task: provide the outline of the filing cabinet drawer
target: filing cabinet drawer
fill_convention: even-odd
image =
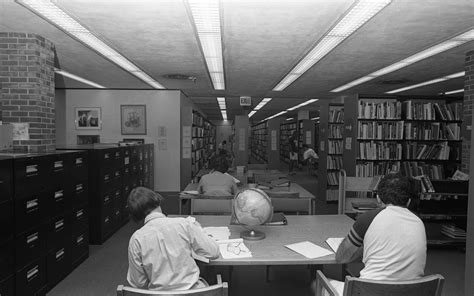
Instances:
[[[114,228],[119,228],[122,224],[123,218],[122,213],[122,209],[121,205],[116,205],[118,206],[114,206],[112,213],[113,217]]]
[[[70,170],[71,176],[73,180],[78,181],[87,180],[88,176],[88,156],[86,152],[78,152],[72,154],[69,159],[70,165]]]
[[[22,197],[17,198],[14,202],[15,206],[15,231],[17,234],[29,229],[43,222],[47,209],[45,200],[45,196],[44,192],[40,194],[35,194],[30,196]]]
[[[86,181],[77,181],[73,183],[72,188],[71,201],[72,199],[72,207],[74,208],[88,203],[88,182]]]
[[[124,166],[128,166],[130,165],[132,161],[131,157],[132,153],[131,152],[131,148],[129,147],[122,147],[123,155],[123,161],[122,165]]]
[[[73,232],[70,245],[71,245],[71,257],[72,263],[80,258],[85,254],[89,252],[89,242],[88,229],[84,229],[82,230]]]
[[[131,148],[131,162],[132,164],[138,162],[139,158],[139,155],[138,146],[133,146],[129,147]]]
[[[88,222],[89,224],[88,215],[88,210],[89,212],[87,205],[84,205],[84,206],[76,208],[76,209],[72,211],[72,218],[71,216],[72,222],[72,231],[78,231],[84,229],[88,229]]]
[[[16,284],[16,295],[34,295],[38,293],[43,287],[46,283],[46,257],[43,257],[36,260],[21,270],[17,272],[15,280]]]
[[[113,199],[114,206],[120,206],[122,203],[122,191],[119,186],[118,189],[116,186],[111,192]]]
[[[11,159],[2,159],[4,160],[0,160],[0,202],[12,199],[13,197],[13,160]]]
[[[0,279],[9,276],[9,275],[14,273],[14,263],[15,265],[14,258],[15,258],[14,253],[14,240],[10,240],[1,244],[0,245]]]
[[[69,167],[70,163],[68,163],[67,159],[69,155],[66,152],[61,154],[56,154],[48,155],[45,159],[46,163],[48,167],[48,174],[47,179],[45,179],[48,184],[53,180],[57,183],[61,183],[66,180],[66,176],[69,171]]]
[[[98,176],[99,179],[97,180],[99,189],[102,192],[108,191],[110,188],[114,183],[114,170],[113,170],[109,168],[103,168],[105,169],[101,170]]]
[[[114,229],[114,221],[113,210],[112,208],[102,213],[101,222],[100,228],[101,228],[102,239],[109,236],[113,231]]]
[[[113,186],[120,186],[122,183],[123,172],[122,168],[115,168],[113,171]]]
[[[14,214],[13,201],[11,200],[9,201],[1,202],[0,205],[0,244],[7,240],[12,238],[14,233],[14,229],[12,225],[12,221],[14,221]]]
[[[101,210],[102,212],[103,213],[110,210],[113,206],[113,201],[114,201],[112,192],[108,192],[104,194],[100,197],[101,206]]]
[[[8,277],[1,280],[0,281],[0,295],[3,296],[13,296],[16,294],[14,293],[15,285],[14,276],[12,275]]]
[[[37,156],[33,157],[19,158],[14,160],[14,169],[15,181],[14,179],[15,193],[17,195],[24,195],[33,194],[39,191],[39,190],[44,191],[46,182],[44,181],[48,179],[49,169],[48,164],[49,158],[46,156]]]
[[[49,216],[55,216],[63,213],[70,210],[72,201],[71,200],[71,195],[67,194],[66,187],[63,185],[54,185],[52,190],[48,191],[45,195],[47,208],[48,208]]]
[[[47,232],[46,225],[40,225],[31,230],[23,233],[15,238],[15,247],[16,269],[20,269],[35,259],[45,255],[46,253]]]
[[[50,251],[56,248],[61,245],[66,241],[70,234],[71,228],[71,220],[69,215],[60,215],[50,220],[47,224],[47,249]]]
[[[113,166],[116,168],[122,167],[123,163],[123,153],[122,149],[118,148],[115,148],[113,151],[113,157],[114,159]]]
[[[122,222],[126,222],[130,220],[130,216],[128,204],[125,200],[125,202],[123,202],[122,207]]]
[[[47,258],[47,282],[49,287],[53,287],[55,285],[61,280],[70,272],[71,260],[71,249],[67,247],[66,244],[59,246],[52,251],[48,253]]]
[[[114,153],[115,148],[110,148],[112,149],[101,149],[97,151],[97,157],[98,157],[97,161],[99,162],[96,164],[102,167],[107,167],[109,168],[114,166],[114,160],[115,162]]]
[[[125,166],[123,169],[123,182],[127,182],[127,181],[131,176],[131,167],[129,166]]]

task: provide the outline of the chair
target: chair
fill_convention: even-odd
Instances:
[[[191,199],[191,206],[190,213],[191,215],[200,214],[215,214],[224,215],[231,214],[232,208],[232,201],[234,197],[233,195],[225,196],[218,196],[200,195],[195,198]]]
[[[162,296],[177,295],[200,296],[228,296],[228,286],[227,282],[222,282],[221,274],[217,274],[217,283],[208,287],[201,288],[188,290],[172,291],[157,291],[141,289],[123,286],[122,284],[117,287],[117,296],[155,296],[157,295]]]
[[[378,181],[381,177],[348,177],[345,170],[341,169],[340,172],[338,192],[338,214],[344,214],[347,212],[351,213],[355,212],[352,206],[352,202],[362,202],[375,203],[375,198],[359,197],[355,197],[347,198],[346,193],[349,192],[355,192],[359,194],[362,193],[373,192],[374,188],[376,188]]]
[[[268,165],[266,164],[248,164],[247,166],[247,170],[267,170]]]
[[[363,279],[347,276],[345,280],[344,292],[343,295],[338,295],[337,293],[328,280],[320,270],[318,270],[316,276],[316,296],[321,296],[326,295],[331,296],[353,296],[357,295],[372,296],[383,296],[387,295],[394,296],[441,296],[441,294],[444,282],[444,277],[438,274],[426,276],[420,279],[401,281],[380,281]]]

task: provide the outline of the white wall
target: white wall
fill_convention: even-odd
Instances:
[[[155,191],[180,191],[180,185],[180,126],[180,114],[181,92],[176,90],[56,90],[56,101],[60,101],[59,106],[63,107],[64,116],[56,116],[57,136],[57,143],[66,144],[77,144],[77,135],[100,135],[101,143],[116,143],[126,138],[144,138],[146,143],[155,143]],[[147,135],[121,135],[120,114],[120,106],[126,104],[146,104]],[[75,111],[76,107],[100,107],[102,115],[102,130],[75,130]],[[158,126],[166,127],[167,134],[166,138],[167,142],[167,150],[160,150],[158,146]],[[61,131],[61,126],[65,126],[65,132]],[[59,108],[56,112],[62,112]]]

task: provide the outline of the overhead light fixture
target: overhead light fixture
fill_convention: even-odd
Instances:
[[[227,120],[227,115],[226,110],[221,110],[221,113],[223,120]]]
[[[315,118],[311,118],[311,120],[319,120],[321,118],[319,117],[313,117]]]
[[[287,118],[286,121],[289,121],[295,119],[291,117],[289,118]]]
[[[80,82],[94,87],[103,89],[107,87],[105,87],[101,85],[86,79],[76,75],[60,69],[56,68],[54,68],[55,73],[69,78]]]
[[[468,31],[457,35],[443,42],[437,44],[433,46],[421,51],[414,54],[404,59],[393,64],[378,70],[358,79],[346,84],[332,90],[330,91],[337,93],[346,90],[355,86],[366,82],[378,77],[398,70],[417,62],[461,45],[467,42],[474,40],[474,28]]]
[[[256,107],[254,107],[253,111],[252,111],[248,114],[249,118],[251,117],[259,110],[269,102],[273,99],[271,98],[263,98]]]
[[[220,109],[223,120],[227,120],[226,105],[225,97],[217,97],[218,104]]]
[[[268,120],[279,116],[284,114],[288,112],[289,111],[284,110],[286,111],[282,111],[276,114],[266,118],[265,120]]]
[[[193,20],[209,73],[211,79],[215,90],[225,90],[225,81],[222,48],[222,43],[219,0],[188,0],[189,7],[192,15]]]
[[[392,94],[397,93],[416,88],[424,86],[441,82],[446,81],[452,79],[461,77],[465,75],[465,71],[461,71],[463,72],[460,72],[434,79],[424,82],[409,86],[401,88],[386,92],[386,94]]]
[[[298,63],[273,89],[273,91],[282,91],[318,62],[343,41],[358,29],[391,2],[391,0],[361,0],[351,7],[351,8],[337,24],[311,49],[309,53],[304,56]]]
[[[314,102],[318,101],[320,99],[312,99],[308,100],[302,103],[287,109],[287,111],[292,111],[299,108]]]
[[[159,89],[164,89],[165,87],[156,81],[121,54],[106,44],[86,28],[57,6],[51,0],[15,0],[17,2],[62,30],[69,35],[87,46],[117,65],[128,72],[132,74],[154,88]]]
[[[441,93],[441,95],[450,95],[452,94],[464,92],[464,89],[458,89],[456,90],[449,91],[447,92]]]

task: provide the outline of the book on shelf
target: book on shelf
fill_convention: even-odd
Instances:
[[[371,100],[365,100],[361,99],[359,102],[358,111],[358,119],[400,119],[402,112],[402,106],[401,102],[397,101],[393,101],[378,102]]]
[[[422,192],[429,193],[434,193],[435,191],[435,189],[431,181],[427,175],[418,175],[420,176],[416,176],[413,178],[420,181],[420,183]]]
[[[460,171],[461,170],[456,170],[451,179],[454,180],[469,180],[469,175],[465,173]]]

